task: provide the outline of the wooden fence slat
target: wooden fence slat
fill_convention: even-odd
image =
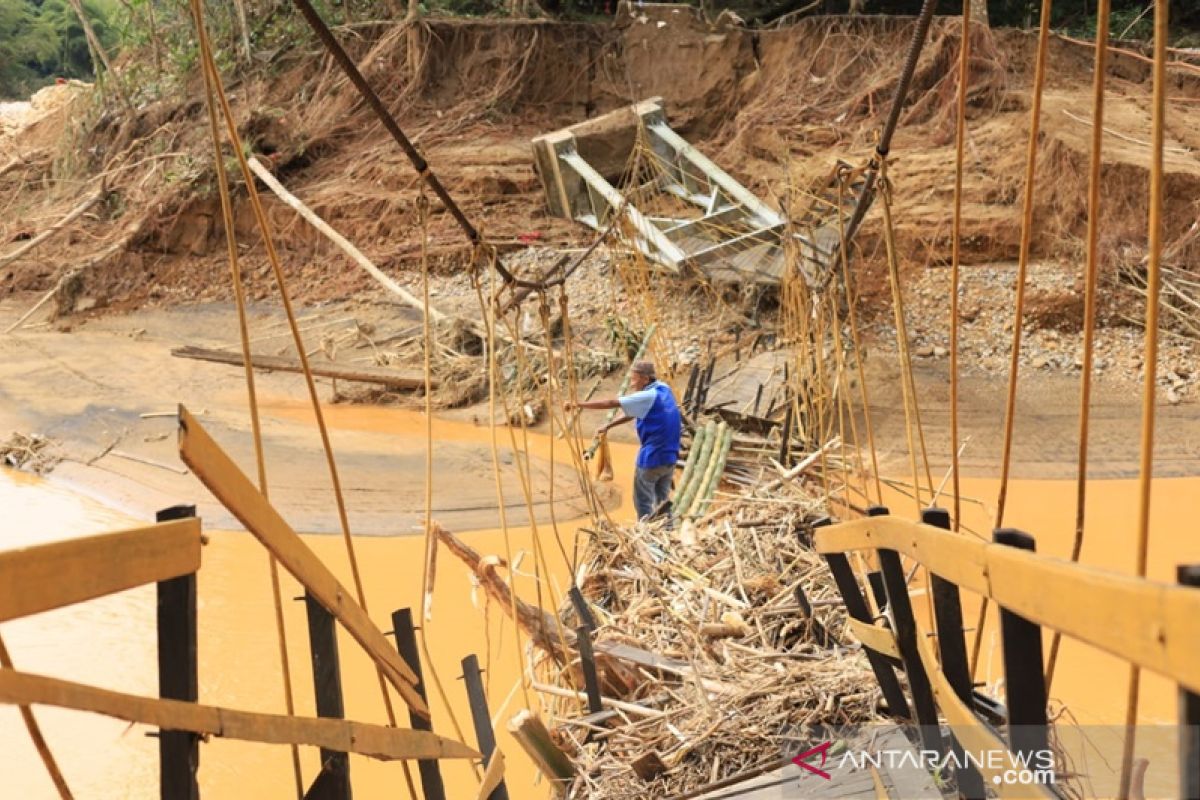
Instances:
[[[853,618],[847,618],[847,624],[853,636],[865,647],[875,652],[899,660],[901,656],[893,632],[881,626],[863,622]]]
[[[1171,679],[1192,691],[1200,692],[1200,656],[1193,644],[1200,639],[1200,591],[1119,574],[1043,555],[1032,554],[892,517],[859,519],[817,530],[814,543],[819,554],[834,554],[858,549],[890,548],[916,559],[936,574],[1034,622],[1057,631]]]
[[[0,558],[0,622],[9,620],[96,598],[128,589],[194,573],[200,566],[201,536],[199,519],[186,519],[149,526],[3,552]]]
[[[414,688],[417,678],[413,670],[394,649],[363,608],[354,601],[353,596],[302,540],[186,408],[179,406],[180,455],[193,472],[225,507],[230,510],[296,580],[341,623],[380,668],[411,708],[424,716],[429,716],[429,709]]]
[[[1008,751],[1006,743],[977,719],[970,707],[961,701],[952,686],[938,668],[937,658],[927,637],[920,635],[917,640],[917,646],[921,660],[930,679],[930,684],[939,709],[946,719],[952,731],[965,750],[975,754]],[[1058,798],[1047,786],[1033,784],[1018,784],[1003,782],[1003,769],[991,769],[986,757],[979,766],[980,772],[1001,798],[1014,797],[1027,799],[1032,797],[1047,798]]]
[[[480,754],[465,745],[432,733],[331,719],[298,717],[240,711],[174,700],[151,698],[101,689],[77,683],[11,670],[0,670],[0,702],[20,705],[39,704],[95,713],[161,728],[263,743],[305,745],[358,754],[382,760],[413,759],[478,759]]]

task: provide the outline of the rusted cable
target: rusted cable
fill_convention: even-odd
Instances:
[[[1103,140],[1104,95],[1111,0],[1098,0],[1093,87],[1093,110],[1091,150],[1089,168],[1087,245],[1085,275],[1085,298],[1077,470],[1077,487],[1075,532],[1070,561],[1079,561],[1084,535],[1088,459],[1090,406],[1094,352],[1094,338],[1096,315],[1096,296],[1098,280],[1101,160]],[[1051,690],[1062,634],[1056,630],[1051,643],[1046,672],[1047,693]]]
[[[882,130],[878,145],[865,174],[863,187],[853,213],[846,227],[845,240],[852,241],[873,200],[875,186],[881,162],[888,155],[891,141],[906,99],[920,54],[923,49],[938,0],[924,0],[910,44],[905,63],[893,98],[891,110]]]
[[[1156,0],[1153,81],[1148,248],[1148,261],[1146,282],[1145,349],[1139,482],[1137,574],[1140,579],[1147,575],[1154,439],[1155,407],[1157,374],[1159,299],[1161,275],[1162,227],[1164,188],[1164,147],[1166,76],[1166,45],[1168,33],[1168,0]],[[1140,683],[1140,669],[1134,663],[1130,669],[1119,798],[1129,798],[1131,770],[1134,752]]]
[[[389,111],[339,43],[308,0],[292,0],[309,25],[373,111],[385,128],[400,146],[416,171],[451,214],[472,245],[480,246],[485,244],[483,237],[465,215],[434,173],[425,159],[405,134]],[[493,259],[492,264],[506,282],[522,284],[497,259]]]

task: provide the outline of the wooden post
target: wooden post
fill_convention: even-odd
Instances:
[[[586,600],[583,596],[581,591],[577,585],[572,585],[569,590],[568,594],[582,624],[586,627],[589,632],[594,632],[597,627],[596,621]]]
[[[959,699],[968,707],[973,706],[973,690],[964,636],[960,593],[957,585],[934,574],[931,578],[932,592],[942,670]],[[965,766],[955,771],[960,794],[969,800],[983,800],[986,796],[982,775],[965,757],[964,749],[953,734],[951,744],[958,763]],[[950,529],[950,515],[946,509],[928,508],[922,512],[922,523],[946,530]]]
[[[1009,715],[1009,746],[1019,756],[1026,753],[1032,761],[1038,752],[1048,750],[1047,699],[1041,630],[1039,626],[1001,607],[1000,618],[1007,707]],[[992,535],[995,543],[1035,553],[1035,539],[1028,534],[1015,529],[996,529]]]
[[[332,615],[307,591],[303,597],[306,607],[317,716],[344,720],[345,716],[335,621]],[[348,755],[344,752],[320,748],[321,771],[305,795],[306,800],[348,800],[352,797]]]
[[[917,646],[917,630],[900,555],[894,550],[881,548],[877,551],[880,563],[896,639],[907,674],[924,749],[942,754],[943,746],[936,706],[929,681],[924,669]]]
[[[477,657],[472,654],[462,660],[463,678],[466,686],[478,748],[482,754],[485,769],[490,762],[496,747],[495,737],[491,722],[490,714]],[[509,800],[506,786],[502,781],[491,794],[487,800]]]
[[[851,617],[867,624],[874,624],[868,606],[860,590],[847,558],[844,553],[830,553],[823,556],[834,578],[848,613]],[[911,719],[911,713],[891,662],[885,656],[866,647],[866,656],[879,684],[890,714],[894,717],[902,719]]]
[[[815,642],[822,648],[830,647],[834,640],[820,621],[816,618],[811,604],[801,584],[797,584],[795,591],[795,598],[808,621]]]
[[[577,639],[588,702],[589,714],[596,714],[603,710],[602,700],[595,660],[589,629],[584,625],[577,628]]]
[[[794,406],[789,399],[785,399],[787,403],[782,430],[780,449],[778,459],[781,465],[785,467],[790,466],[790,441],[792,433],[793,415]]]
[[[710,357],[699,386],[698,389],[693,416],[704,410],[712,380],[713,372],[715,368],[715,358]]]
[[[764,389],[764,383],[759,383],[757,388],[753,405],[752,416],[757,416],[760,406]]]
[[[693,364],[690,370],[686,389],[683,395],[683,407],[691,413],[692,408],[692,403],[694,392],[696,391],[699,372],[699,365]]]
[[[392,613],[393,632],[396,638],[399,655],[413,668],[417,678],[414,689],[423,700],[427,700],[426,688],[424,683],[413,623],[411,609],[403,608]],[[438,761],[423,759],[418,761],[418,766],[425,800],[445,800],[446,795]],[[411,727],[416,730],[432,731],[432,726],[430,720],[414,713],[410,710],[409,715]]]
[[[867,582],[874,600],[877,608],[882,609],[887,605],[886,589],[884,585],[882,573],[877,570],[867,573]]]
[[[1181,687],[1179,691],[1180,732],[1179,741],[1179,766],[1180,772],[1179,797],[1200,797],[1200,696]],[[1178,583],[1190,587],[1200,587],[1200,565],[1180,565],[1177,570]]]
[[[198,702],[197,620],[196,575],[192,573],[157,583],[157,621],[159,694],[160,698]],[[190,732],[161,730],[159,734],[160,774],[160,794],[163,800],[198,800],[199,792],[196,777],[199,759],[199,736]],[[195,517],[195,505],[178,505],[158,511],[155,518],[159,522]]]

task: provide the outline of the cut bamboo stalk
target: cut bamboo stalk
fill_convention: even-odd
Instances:
[[[527,753],[541,772],[549,779],[557,796],[564,796],[567,783],[573,779],[575,771],[571,760],[554,742],[549,732],[539,718],[528,710],[521,710],[509,723],[508,727],[511,734]]]
[[[729,453],[731,442],[731,432],[728,428],[721,443],[719,452],[714,455],[713,462],[710,468],[710,473],[707,477],[707,482],[703,488],[703,495],[696,500],[696,507],[693,512],[693,516],[702,516],[707,510],[717,486],[719,485]]]
[[[425,314],[425,305],[423,300],[410,293],[382,271],[348,240],[329,225],[298,198],[292,194],[254,157],[248,162],[251,169],[267,187],[306,221],[333,243],[355,263],[406,304]],[[463,319],[469,330],[481,339],[487,339],[487,333],[481,325],[470,320]],[[428,310],[429,318],[437,323],[451,319],[448,315],[430,305]]]
[[[686,514],[701,483],[712,453],[723,433],[726,423],[722,422],[718,425],[710,421],[697,463],[689,484],[682,489],[679,500],[676,506],[676,513],[681,516]]]

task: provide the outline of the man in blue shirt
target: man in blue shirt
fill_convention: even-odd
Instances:
[[[654,364],[645,360],[633,363],[630,372],[630,393],[616,398],[586,402],[568,402],[563,405],[568,412],[574,409],[623,409],[624,415],[603,426],[597,431],[599,435],[618,425],[634,421],[641,446],[637,457],[634,484],[634,503],[639,519],[646,519],[657,510],[667,509],[675,466],[679,456],[682,428],[681,414],[670,387],[657,379]]]

